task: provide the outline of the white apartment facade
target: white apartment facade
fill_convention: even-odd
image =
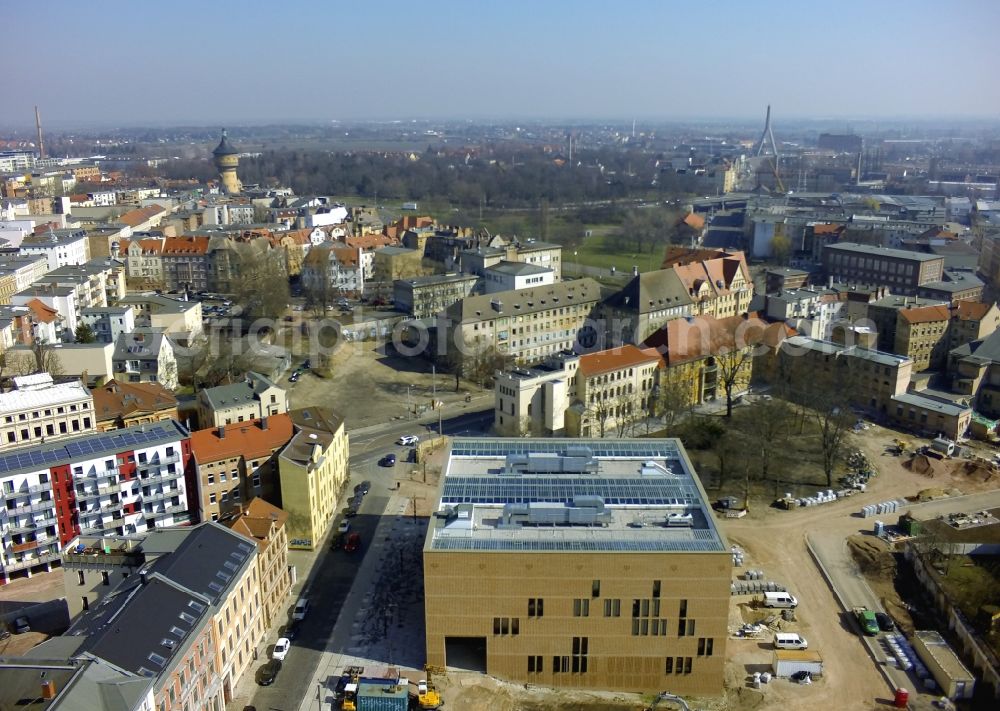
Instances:
[[[0,393],[0,450],[63,439],[93,431],[96,421],[93,411],[93,399],[89,390],[79,381],[55,384],[48,372],[14,378],[15,389],[5,393]]]

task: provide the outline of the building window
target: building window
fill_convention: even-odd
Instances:
[[[106,586],[110,585],[110,577],[108,572],[107,571],[103,571],[101,575],[102,575],[102,584]]]
[[[596,598],[600,596],[600,586],[601,588],[600,580],[594,580],[592,583],[592,598]]]
[[[714,638],[699,638],[698,645],[698,656],[713,656]]]
[[[78,584],[81,585],[85,585],[85,575],[84,571],[80,570],[81,571],[77,571],[78,577]]]
[[[574,637],[572,645],[572,673],[586,673],[588,664],[588,654],[589,638],[585,637]]]
[[[604,604],[604,617],[620,617],[621,600],[619,599],[605,599]]]
[[[543,617],[544,611],[544,600],[541,598],[529,598],[528,603],[528,618],[535,617],[539,618]]]
[[[543,659],[541,655],[532,655],[528,657],[528,673],[539,673],[543,671]]]
[[[574,599],[573,606],[573,613],[574,617],[589,617],[589,607],[590,599],[583,598],[581,599]]]

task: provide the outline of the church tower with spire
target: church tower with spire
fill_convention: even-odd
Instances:
[[[233,195],[241,192],[242,186],[237,175],[239,156],[238,151],[231,146],[227,139],[227,130],[223,129],[220,143],[213,151],[214,163],[218,170],[223,190],[226,194]]]

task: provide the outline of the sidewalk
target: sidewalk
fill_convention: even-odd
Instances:
[[[299,706],[300,711],[317,711],[330,708],[335,684],[345,666],[362,666],[375,673],[387,666],[416,669],[421,668],[424,655],[422,572],[419,568],[427,520],[405,515],[410,500],[393,494],[379,523],[364,565],[356,578],[340,611],[331,636],[309,687],[310,691]],[[316,699],[322,694],[322,706]]]

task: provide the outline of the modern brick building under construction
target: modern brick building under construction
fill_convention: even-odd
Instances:
[[[511,681],[555,686],[633,691],[669,691],[682,694],[716,694],[722,691],[732,561],[728,544],[717,529],[703,489],[678,439],[494,439],[454,438],[442,479],[439,503],[424,546],[425,604],[428,664],[478,670]]]

